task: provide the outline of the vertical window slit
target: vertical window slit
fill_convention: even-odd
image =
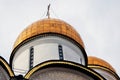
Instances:
[[[60,60],[64,60],[63,52],[62,45],[58,45],[59,57]]]
[[[29,65],[29,69],[33,68],[33,64],[34,56],[34,50],[33,46],[31,47],[30,48],[30,54]]]
[[[82,58],[80,58],[80,61],[82,65]]]

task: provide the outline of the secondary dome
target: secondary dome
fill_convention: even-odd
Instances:
[[[61,20],[57,19],[53,19],[49,18],[51,19],[47,18],[49,19],[38,20],[40,21],[35,22],[29,26],[19,35],[14,44],[13,48],[15,48],[21,43],[26,40],[31,38],[35,36],[37,36],[41,34],[48,33],[57,33],[68,37],[72,39],[77,42],[84,48],[84,45],[82,39],[81,39],[79,34],[77,32],[72,26],[65,22]]]
[[[114,68],[108,63],[105,61],[99,58],[91,56],[89,56],[88,59],[88,65],[97,65],[105,67],[113,71],[114,72],[116,72]]]

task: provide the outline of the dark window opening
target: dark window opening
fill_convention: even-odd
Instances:
[[[82,58],[80,58],[80,61],[82,65]]]
[[[29,65],[29,69],[33,68],[33,64],[34,56],[34,50],[33,46],[31,47],[30,48],[30,54]]]
[[[63,53],[62,45],[58,45],[59,57],[60,60],[64,60]]]

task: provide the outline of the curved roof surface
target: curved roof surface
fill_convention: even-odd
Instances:
[[[88,59],[88,65],[99,65],[107,68],[115,72],[117,72],[115,70],[110,64],[103,60],[99,58],[91,56],[89,56]]]
[[[15,44],[14,42],[14,47],[13,48],[17,47],[22,41],[23,43],[23,41],[38,35],[45,33],[50,33],[48,32],[52,33],[56,33],[61,34],[67,36],[71,38],[77,42],[84,48],[84,45],[82,40],[80,36],[77,32],[72,26],[65,22],[61,20],[57,19],[54,19],[49,18],[41,20],[40,20],[36,22],[34,22],[34,23],[30,25],[24,30],[23,31],[18,37],[16,40]]]

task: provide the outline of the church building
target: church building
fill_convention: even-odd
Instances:
[[[0,57],[0,80],[120,80],[120,79],[115,70],[110,64],[103,60],[99,58],[92,56],[87,56],[87,53],[86,53],[84,44],[78,32],[69,24],[62,20],[48,17],[49,18],[42,19],[35,22],[30,25],[23,30],[15,41],[13,49],[8,64],[6,61],[3,57]]]

